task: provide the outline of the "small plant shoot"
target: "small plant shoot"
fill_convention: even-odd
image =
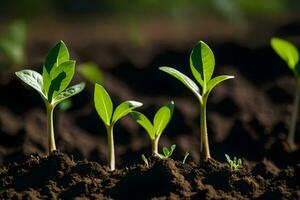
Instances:
[[[149,164],[148,159],[144,156],[146,155],[142,154],[141,157],[147,168],[149,168]]]
[[[186,151],[184,157],[183,161],[182,162],[184,165],[186,161],[186,160],[190,154],[188,151]]]
[[[155,154],[161,159],[166,159],[170,158],[174,151],[176,147],[176,146],[174,143],[170,148],[164,147],[163,148],[163,154],[157,153]]]
[[[174,107],[174,103],[172,100],[169,104],[162,107],[157,111],[154,117],[153,122],[153,123],[143,114],[139,112],[135,111],[131,113],[131,114],[135,121],[139,124],[145,129],[149,136],[151,141],[152,151],[152,156],[156,156],[158,152],[158,145],[159,139],[161,135],[171,119],[173,113]]]
[[[227,154],[225,154],[226,160],[230,167],[232,171],[236,171],[243,168],[242,160],[241,158],[237,159],[237,157],[234,157],[233,160],[231,160],[229,155]]]
[[[217,86],[220,83],[225,80],[234,78],[234,76],[224,75],[219,76],[212,78],[213,72],[214,72],[215,62],[214,54],[207,44],[202,41],[200,41],[193,49],[190,55],[189,61],[191,70],[193,75],[197,81],[201,88],[201,90],[195,82],[185,75],[177,70],[169,67],[160,67],[160,71],[161,70],[169,74],[177,79],[183,83],[187,88],[191,90],[194,95],[196,96],[200,103],[200,123],[201,139],[200,160],[206,160],[211,158],[209,146],[207,129],[206,112],[206,106],[208,97],[213,88]]]
[[[296,148],[295,139],[296,126],[299,107],[300,89],[300,68],[299,53],[297,49],[293,44],[288,41],[278,38],[272,38],[271,41],[271,45],[275,52],[285,61],[287,65],[292,71],[294,75],[296,84],[295,94],[293,106],[292,118],[290,123],[289,132],[287,139],[287,142],[292,149]]]
[[[108,147],[108,159],[110,170],[115,170],[115,157],[114,144],[113,129],[116,122],[120,119],[133,111],[133,109],[137,108],[143,105],[142,103],[135,101],[126,101],[117,106],[115,110],[113,110],[113,104],[111,99],[104,87],[99,84],[95,84],[94,97],[94,102],[96,110],[101,119],[104,123],[106,128],[107,133]]]
[[[51,49],[47,56],[43,67],[43,71],[42,75],[35,71],[31,70],[22,70],[15,73],[21,80],[30,86],[38,92],[42,98],[45,104],[47,112],[47,122],[48,126],[47,129],[49,140],[49,153],[56,150],[56,146],[55,142],[53,122],[53,112],[55,107],[61,102],[72,96],[77,94],[83,90],[85,86],[85,83],[81,83],[70,87],[68,87],[73,77],[75,69],[75,61],[69,59],[69,53],[67,48],[63,41],[61,41],[52,49]]]

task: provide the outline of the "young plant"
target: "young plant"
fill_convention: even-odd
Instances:
[[[147,168],[149,168],[149,164],[148,159],[144,156],[146,155],[142,154],[141,157]]]
[[[193,75],[198,82],[201,88],[201,91],[196,83],[188,77],[177,70],[169,67],[160,67],[159,69],[171,75],[180,81],[188,88],[192,91],[199,101],[200,103],[200,123],[201,139],[200,160],[206,160],[211,158],[209,146],[207,130],[206,113],[206,106],[208,97],[213,88],[221,82],[225,80],[234,78],[234,76],[224,75],[219,76],[212,78],[214,70],[215,64],[215,60],[214,55],[211,49],[201,40],[193,49],[190,55],[189,61],[191,70]]]
[[[187,151],[186,150],[183,161],[182,162],[184,165],[186,161],[186,160],[190,153]]]
[[[290,122],[289,133],[288,132],[287,142],[292,149],[296,148],[295,141],[295,135],[297,119],[299,107],[300,89],[300,68],[299,53],[296,47],[291,43],[285,40],[278,38],[272,38],[271,41],[271,45],[275,52],[286,62],[287,66],[291,69],[293,73],[295,78],[296,86],[294,100],[293,107],[292,118]]]
[[[68,98],[82,91],[85,87],[85,83],[81,83],[70,87],[68,87],[73,77],[75,69],[75,61],[69,59],[69,53],[67,48],[63,41],[61,41],[52,49],[51,49],[47,56],[43,67],[43,71],[42,75],[35,71],[31,70],[22,70],[15,73],[21,80],[30,86],[38,92],[41,96],[45,104],[47,112],[47,129],[49,141],[49,153],[56,150],[55,137],[54,139],[53,113],[54,109],[59,103]]]
[[[172,100],[169,104],[162,107],[157,111],[154,117],[153,123],[151,123],[149,119],[143,114],[139,112],[135,111],[131,113],[131,114],[135,121],[143,127],[147,132],[149,136],[151,141],[152,151],[152,155],[155,156],[158,154],[158,145],[159,139],[164,130],[169,122],[172,116],[174,108],[174,103]]]
[[[229,165],[231,169],[231,170],[236,171],[243,168],[242,160],[241,158],[237,159],[235,156],[233,159],[234,160],[231,160],[229,155],[227,154],[225,154],[225,155],[227,162]]]
[[[142,103],[135,101],[126,101],[117,106],[115,110],[113,112],[113,104],[111,99],[105,88],[98,84],[95,84],[94,97],[94,102],[96,110],[101,119],[104,123],[106,128],[107,133],[108,145],[108,159],[110,170],[115,170],[115,159],[114,144],[113,129],[116,122],[120,119],[133,111],[133,109],[137,108],[143,105],[142,104]]]
[[[155,154],[161,159],[166,159],[170,157],[171,157],[171,156],[173,153],[176,147],[176,145],[174,144],[168,149],[167,147],[163,147],[163,154],[157,153]]]

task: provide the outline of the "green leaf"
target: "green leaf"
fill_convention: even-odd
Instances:
[[[134,110],[131,114],[131,115],[135,121],[139,124],[146,130],[148,134],[152,141],[153,140],[155,139],[155,135],[153,126],[150,121],[146,116],[139,112],[135,111]]]
[[[121,118],[125,116],[131,112],[132,112],[133,109],[140,107],[144,104],[141,103],[136,101],[126,101],[122,103],[115,109],[112,119],[112,124],[113,124],[119,120]]]
[[[66,89],[56,96],[53,100],[53,104],[56,105],[64,100],[81,92],[85,87],[85,83],[84,82],[80,82],[82,83],[77,84]]]
[[[101,71],[95,63],[84,63],[77,66],[77,69],[80,74],[81,73],[84,78],[90,82],[94,84],[96,83],[101,84],[102,84],[103,80],[103,76]]]
[[[201,99],[200,91],[198,86],[188,77],[182,73],[175,69],[168,67],[160,67],[159,69],[171,75],[180,81],[195,94],[198,99]]]
[[[67,87],[70,83],[74,75],[75,69],[75,61],[66,61],[54,69],[53,70],[50,75],[51,77],[51,83],[47,92],[48,96],[48,100],[51,101],[53,97],[54,98],[61,92],[65,89],[67,88]]]
[[[164,155],[165,158],[169,158],[172,154],[174,151],[176,147],[176,145],[174,144],[168,149],[167,147],[163,147],[163,151]]]
[[[176,147],[176,145],[174,143],[170,148],[169,152],[169,156],[171,156],[173,153]]]
[[[94,102],[96,110],[100,117],[107,126],[111,125],[111,119],[113,111],[113,104],[109,95],[105,89],[101,85],[97,84],[95,84],[94,98]]]
[[[160,136],[161,135],[163,131],[166,127],[170,120],[172,116],[174,107],[174,103],[172,100],[169,104],[160,108],[155,115],[153,124],[154,130],[156,137]]]
[[[210,93],[213,88],[223,81],[226,80],[234,78],[234,76],[225,75],[221,75],[221,76],[214,77],[214,78],[210,80],[207,84],[207,93]]]
[[[31,70],[22,70],[15,73],[21,80],[33,88],[40,93],[41,96],[45,99],[47,99],[43,92],[42,91],[42,85],[43,85],[41,73],[40,75],[38,72]]]
[[[169,157],[169,151],[167,147],[163,147],[163,152],[165,157]]]
[[[290,69],[292,69],[293,72],[296,73],[295,68],[295,67],[299,60],[299,53],[297,49],[293,44],[288,41],[278,38],[272,38],[271,41],[271,45],[272,47],[279,56],[286,62]],[[297,74],[296,74],[297,76],[299,75]]]
[[[60,41],[57,45],[50,50],[46,58],[44,67],[46,71],[50,74],[53,68],[58,67],[60,64],[69,60],[69,53],[67,48],[64,42],[62,41]]]
[[[193,49],[190,55],[190,67],[193,74],[196,79],[204,89],[207,83],[211,78],[214,71],[215,61],[214,55],[212,51],[207,44],[206,44],[202,41],[200,41]],[[205,93],[205,91],[202,92]]]

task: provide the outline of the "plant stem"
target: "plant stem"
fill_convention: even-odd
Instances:
[[[54,135],[53,118],[53,114],[54,108],[51,104],[47,103],[46,105],[47,111],[47,130],[48,134],[49,148],[49,154],[54,151],[56,150],[55,138]]]
[[[152,156],[157,156],[158,150],[158,145],[159,137],[158,137],[153,140],[151,140],[152,146]]]
[[[293,106],[292,117],[290,125],[289,132],[287,139],[287,141],[291,148],[294,148],[295,146],[295,135],[297,120],[299,107],[300,89],[300,83],[297,78],[296,83],[296,88],[294,100]]]
[[[200,100],[200,122],[201,138],[200,155],[200,160],[203,161],[207,160],[212,157],[210,155],[210,154],[208,138],[207,129],[206,112],[206,110],[207,96],[203,95],[202,100],[201,102]]]
[[[108,158],[109,166],[111,171],[115,170],[115,157],[114,146],[113,129],[113,125],[109,126],[106,126],[107,132],[107,137],[108,141],[107,139],[108,145]]]

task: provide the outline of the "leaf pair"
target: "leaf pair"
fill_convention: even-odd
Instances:
[[[295,45],[286,40],[278,38],[272,38],[271,41],[271,45],[275,52],[286,62],[288,66],[293,72],[297,79],[298,78],[299,80],[300,76],[300,68],[299,53]]]
[[[234,76],[224,75],[218,76],[212,79],[213,71],[214,73],[215,61],[214,54],[207,44],[202,41],[200,41],[193,49],[190,55],[190,59],[189,60],[192,73],[195,78],[200,85],[202,89],[201,91],[196,83],[188,77],[182,73],[175,69],[168,67],[160,67],[159,69],[173,76],[180,81],[195,94],[198,99],[201,99],[203,95],[208,95],[214,87],[223,81],[229,79],[234,78]]]
[[[231,160],[229,155],[227,154],[225,154],[226,160],[230,166],[231,169],[234,170],[238,170],[242,168],[243,168],[242,161],[242,159],[241,158],[237,159],[237,157],[234,157],[233,160]]]
[[[42,75],[35,71],[31,70],[22,70],[15,73],[20,79],[40,93],[44,100],[46,100],[51,104],[56,105],[62,101],[80,92],[84,89],[85,85],[84,83],[81,83],[68,88],[67,88],[71,81],[74,75],[75,67],[75,61],[69,60],[69,53],[67,48],[63,41],[61,41],[52,49],[51,49],[47,56],[43,67],[43,71]]]
[[[155,140],[157,137],[158,139],[166,127],[170,120],[172,116],[174,108],[174,103],[172,100],[168,105],[161,107],[156,113],[154,117],[153,124],[150,121],[145,115],[139,112],[135,111],[131,113],[131,114],[135,121],[143,127],[147,132],[148,133],[151,140]]]
[[[142,103],[135,101],[126,101],[117,106],[113,113],[113,104],[111,99],[104,87],[98,84],[95,84],[94,99],[95,107],[97,112],[102,120],[105,124],[107,126],[112,126],[120,119],[131,112],[132,112],[132,110],[139,107],[143,105]]]
[[[171,156],[173,153],[176,147],[176,146],[174,143],[170,148],[164,147],[163,148],[163,155],[159,153],[156,153],[157,156],[161,159],[166,159],[170,157],[171,157]]]

